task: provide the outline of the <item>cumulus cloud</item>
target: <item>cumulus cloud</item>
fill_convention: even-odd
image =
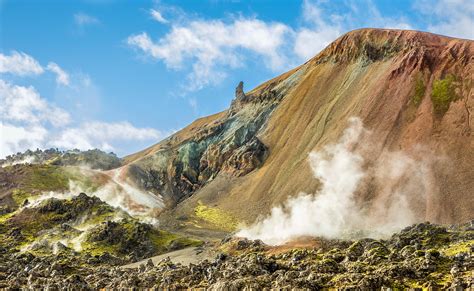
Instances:
[[[324,12],[319,5],[320,0],[317,2],[303,1],[302,14],[305,25],[295,32],[295,38],[293,50],[297,57],[304,59],[309,59],[323,49],[344,32],[341,21],[326,20],[323,18]]]
[[[43,98],[39,94],[33,87],[27,87],[15,85],[0,79],[0,109],[0,156],[3,156],[32,148],[44,147],[49,133],[46,127],[48,125],[54,128],[62,127],[68,124],[71,118],[68,112],[54,105],[50,104]]]
[[[150,11],[149,11],[152,18],[156,21],[162,23],[168,23],[168,19],[167,21],[162,15],[161,12],[155,9],[150,9]]]
[[[70,78],[68,73],[63,70],[60,66],[53,62],[50,62],[49,64],[48,62],[47,69],[50,71],[56,74],[56,81],[57,83],[65,86],[69,86],[70,82]]]
[[[4,122],[0,120],[0,157],[3,157],[13,153],[24,151],[28,149],[34,149],[39,148],[43,146],[48,132],[43,126],[37,125],[16,126],[8,123],[4,123]]]
[[[67,125],[70,121],[70,117],[69,113],[58,107],[50,104],[44,99],[39,94],[33,87],[27,87],[15,85],[2,80],[0,80],[0,102],[2,105],[0,108],[0,116],[4,120],[24,122],[30,124],[36,124],[44,122],[48,122],[57,127]]]
[[[305,0],[302,7],[303,25],[295,31],[295,38],[293,50],[296,55],[301,59],[305,60],[314,56],[332,42],[347,31],[363,27],[373,27],[399,29],[413,29],[406,19],[400,18],[389,17],[382,15],[375,4],[371,0],[359,1],[348,1],[341,4],[342,11],[334,12],[330,10],[332,3],[321,0]]]
[[[284,55],[278,50],[285,41],[285,36],[289,31],[287,26],[280,23],[269,23],[256,19],[241,18],[228,23],[219,20],[213,21],[197,20],[184,24],[175,24],[165,36],[154,42],[146,32],[130,36],[126,42],[131,46],[137,48],[153,58],[163,61],[169,68],[178,69],[185,63],[192,61],[192,72],[189,77],[192,82],[192,88],[198,89],[205,85],[219,82],[225,75],[221,67],[235,68],[241,66],[245,58],[245,52],[254,54],[263,58],[267,66],[274,69],[281,68],[285,64]]]
[[[83,150],[94,148],[99,148],[105,150],[115,150],[111,143],[115,141],[126,141],[130,140],[134,141],[153,140],[157,140],[163,138],[164,134],[161,132],[151,128],[139,128],[135,127],[128,122],[121,122],[111,123],[95,121],[81,124],[79,127],[69,128],[61,132],[51,143],[54,146],[64,148],[75,148]]]
[[[87,14],[80,12],[75,14],[74,15],[74,19],[75,23],[79,26],[83,26],[90,25],[98,24],[101,22],[97,18]]]
[[[34,57],[22,52],[13,51],[10,55],[7,55],[0,53],[0,73],[7,73],[19,76],[38,75],[42,74],[47,70],[56,74],[56,82],[61,85],[69,86],[70,82],[70,77],[68,73],[64,70],[57,64],[53,62],[49,62],[45,69]]]
[[[429,21],[427,29],[432,32],[444,35],[470,39],[474,39],[474,2],[469,0],[439,0],[435,1],[419,0],[415,2],[415,7],[418,11],[426,16]]]
[[[278,22],[267,22],[255,17],[238,17],[232,16],[228,19],[196,19],[183,13],[179,14],[176,18],[164,19],[159,11],[151,8],[150,13],[156,21],[164,23],[171,23],[170,30],[164,35],[156,39],[152,38],[147,32],[142,32],[131,35],[126,40],[128,45],[141,51],[144,55],[163,62],[169,68],[176,70],[191,70],[186,86],[188,90],[198,90],[205,86],[217,84],[227,77],[227,71],[245,66],[251,61],[261,62],[268,69],[276,73],[281,72],[309,59],[314,56],[343,33],[356,28],[365,27],[400,28],[407,29],[412,27],[404,17],[387,17],[381,14],[377,7],[371,0],[359,1],[347,1],[339,4],[342,9],[333,12],[334,5],[329,1],[317,0],[304,0],[302,7],[302,17],[300,23],[294,27]]]
[[[163,132],[150,128],[138,128],[127,122],[110,122],[94,121],[78,123],[73,120],[69,112],[49,102],[39,94],[35,88],[16,85],[0,79],[0,128],[0,157],[29,149],[56,147],[67,149],[77,148],[83,150],[97,148],[107,151],[117,150],[116,144],[129,141],[157,141],[166,136]]]
[[[41,65],[34,58],[27,54],[22,52],[13,51],[10,55],[7,55],[0,53],[0,73],[8,73],[17,75],[21,76],[32,75],[38,75],[43,73],[44,71]]]

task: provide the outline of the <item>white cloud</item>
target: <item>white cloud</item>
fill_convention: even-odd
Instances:
[[[285,56],[278,50],[285,43],[285,35],[291,31],[286,25],[279,23],[267,23],[257,19],[240,18],[228,23],[219,20],[213,21],[198,20],[183,24],[174,25],[169,33],[155,42],[151,39],[147,33],[143,33],[130,36],[126,41],[130,46],[138,48],[148,55],[165,63],[169,68],[178,69],[190,61],[192,65],[192,72],[189,78],[192,82],[191,89],[198,89],[205,85],[217,82],[226,75],[221,68],[235,68],[241,66],[247,52],[263,58],[265,65],[271,69],[276,70],[285,65]]]
[[[313,57],[322,50],[339,36],[341,35],[340,30],[334,27],[328,27],[325,29],[316,29],[318,30],[304,29],[300,30],[296,35],[294,47],[294,53],[302,59],[308,59]]]
[[[138,128],[127,122],[104,122],[98,121],[75,123],[69,112],[50,103],[45,99],[31,86],[27,87],[12,84],[0,79],[0,128],[0,157],[28,149],[56,147],[68,149],[77,148],[82,150],[96,148],[108,151],[122,149],[115,147],[125,142],[159,141],[167,134],[151,128]],[[86,83],[91,83],[88,78]]]
[[[75,14],[74,15],[74,20],[77,25],[82,26],[88,25],[99,24],[100,22],[98,19],[90,15],[83,13],[77,13]]]
[[[77,148],[82,150],[94,148],[100,148],[106,150],[111,150],[115,149],[109,144],[114,141],[130,141],[157,140],[164,137],[163,133],[151,128],[139,128],[135,127],[128,122],[121,122],[111,123],[95,121],[93,122],[87,122],[75,128],[68,128],[61,133],[50,143],[54,146],[65,148]]]
[[[150,14],[154,20],[158,21],[158,22],[166,24],[167,22],[168,24],[168,20],[167,20],[162,16],[161,12],[155,9],[150,9]]]
[[[42,74],[44,70],[38,62],[34,58],[27,54],[21,52],[13,51],[10,56],[0,53],[0,73],[9,73],[21,76],[32,75],[37,75]]]
[[[343,33],[342,23],[340,23],[340,17],[334,18],[339,21],[327,20],[323,19],[324,12],[320,6],[321,1],[313,2],[304,0],[302,10],[303,20],[305,21],[305,25],[299,29],[296,33],[293,50],[296,55],[300,58],[306,60],[314,56],[328,45]]]
[[[47,134],[47,130],[43,127],[39,125],[23,126],[17,126],[4,122],[0,120],[0,157],[3,157],[13,153],[20,152],[24,151],[28,149],[34,149],[42,147],[46,138]]]
[[[65,86],[69,86],[70,82],[70,78],[68,73],[64,71],[60,66],[53,62],[49,62],[51,63],[48,63],[47,69],[56,74],[56,81],[57,83]]]
[[[412,29],[412,26],[403,18],[395,18],[383,16],[371,0],[359,1],[349,1],[340,7],[346,8],[344,12],[331,13],[329,8],[330,2],[321,0],[317,1],[305,0],[302,7],[302,13],[304,22],[303,26],[296,30],[293,51],[301,60],[306,60],[314,56],[321,51],[328,45],[349,30],[365,27],[372,27],[406,29]]]
[[[36,124],[46,122],[48,122],[56,127],[64,126],[70,122],[70,115],[62,109],[50,104],[38,94],[38,92],[32,87],[25,87],[11,84],[0,79],[0,102],[2,105],[0,108],[1,119],[19,122],[24,122],[30,124]]]
[[[40,75],[44,73],[45,69],[52,72],[56,74],[56,82],[67,87],[70,83],[70,79],[69,74],[65,71],[57,64],[53,62],[48,63],[47,67],[43,68],[37,60],[31,56],[25,53],[21,52],[14,51],[9,55],[7,55],[0,53],[0,73],[8,73],[20,76],[35,75]]]
[[[474,39],[474,2],[470,0],[439,0],[435,1],[419,0],[415,3],[415,8],[425,15],[428,20],[430,21],[428,25],[428,31],[444,35],[470,39]]]
[[[183,15],[173,19],[165,20],[172,24],[169,32],[156,40],[152,39],[147,32],[138,33],[128,37],[127,42],[129,46],[140,49],[145,55],[164,62],[167,67],[176,70],[191,70],[186,85],[187,90],[197,90],[207,85],[217,84],[227,76],[227,71],[237,68],[246,66],[249,61],[261,60],[266,68],[274,72],[281,72],[314,56],[338,37],[349,30],[366,26],[376,27],[411,28],[404,19],[384,17],[371,0],[361,2],[348,0],[340,5],[343,9],[339,11],[333,12],[334,5],[328,1],[320,0],[311,1],[305,0],[302,7],[302,16],[300,26],[293,27],[277,22],[266,22],[257,18],[234,17],[229,20],[214,19],[208,20],[196,19]],[[163,20],[161,13],[153,9],[149,11],[157,21]]]
[[[199,113],[198,112],[198,103],[196,98],[195,97],[191,97],[190,99],[189,97],[188,103],[189,105],[192,109],[195,114]]]

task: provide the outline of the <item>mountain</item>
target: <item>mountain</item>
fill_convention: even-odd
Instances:
[[[311,152],[320,151],[326,146],[338,142],[352,117],[357,117],[371,134],[365,145],[360,140],[356,147],[363,148],[370,142],[370,149],[363,152],[364,168],[383,163],[388,154],[402,153],[404,157],[392,158],[391,164],[407,158],[411,167],[398,170],[407,172],[389,180],[388,186],[372,173],[357,190],[356,199],[367,205],[383,200],[386,204],[397,191],[403,191],[416,221],[430,221],[442,223],[462,222],[472,218],[474,211],[474,140],[472,135],[474,98],[473,92],[474,42],[417,31],[379,29],[362,29],[350,32],[340,37],[316,56],[302,65],[260,85],[249,92],[244,92],[242,82],[237,86],[234,99],[228,110],[199,119],[158,144],[124,158],[123,175],[130,178],[139,186],[162,197],[167,206],[160,218],[163,224],[178,228],[198,231],[202,227],[226,231],[234,229],[241,222],[252,223],[257,216],[268,214],[273,207],[302,192],[315,194],[322,184],[314,176],[308,157]],[[404,184],[423,185],[421,189],[402,189]],[[386,187],[394,188],[387,195]],[[419,180],[411,180],[416,175],[420,175]]]

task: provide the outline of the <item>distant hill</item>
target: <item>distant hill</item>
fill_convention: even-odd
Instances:
[[[28,150],[22,153],[10,155],[3,159],[0,159],[0,166],[4,167],[17,164],[45,164],[61,166],[84,166],[92,169],[109,170],[121,166],[122,161],[113,153],[107,153],[97,149],[83,151],[77,150],[71,150],[63,151],[52,148],[44,150],[37,149],[36,151]]]

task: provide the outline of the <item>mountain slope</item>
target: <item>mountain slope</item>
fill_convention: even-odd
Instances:
[[[353,146],[360,150],[364,158],[364,167],[370,169],[370,165],[383,164],[387,154],[403,153],[420,176],[421,192],[409,188],[405,194],[417,221],[427,220],[444,223],[460,222],[472,218],[474,211],[474,140],[472,135],[474,98],[473,93],[474,42],[414,31],[375,29],[363,29],[350,32],[336,40],[318,55],[301,66],[261,85],[245,94],[240,83],[236,90],[236,98],[228,110],[199,120],[160,143],[142,152],[126,157],[124,169],[136,183],[147,190],[163,196],[169,209],[161,215],[162,224],[196,230],[200,228],[231,229],[239,222],[253,222],[258,215],[268,213],[273,206],[300,192],[315,193],[321,185],[314,177],[308,159],[310,153],[339,140],[351,117],[358,117],[371,134]],[[359,188],[355,196],[371,211],[370,205],[376,202],[388,203],[396,191],[385,192],[387,185],[369,177]],[[410,178],[408,173],[386,182],[397,191]],[[221,225],[224,220],[229,226]]]

